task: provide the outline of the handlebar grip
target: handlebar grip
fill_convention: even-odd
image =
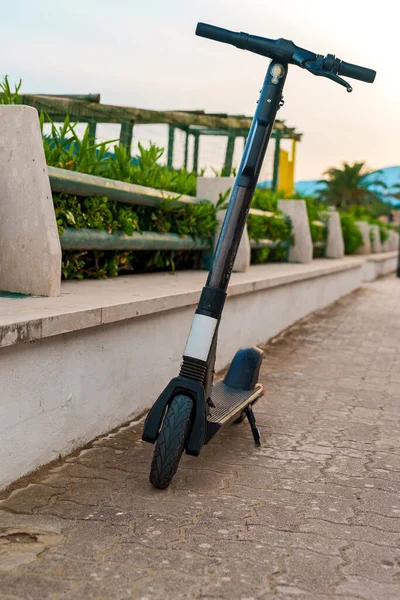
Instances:
[[[340,67],[338,73],[340,75],[358,80],[369,83],[373,83],[375,79],[376,75],[376,71],[356,65],[342,61],[341,62]]]
[[[230,44],[235,46],[239,43],[240,34],[232,31],[211,25],[204,23],[198,23],[196,29],[196,35],[202,37],[224,43]]]
[[[216,41],[229,44],[243,50],[248,50],[257,54],[271,58],[273,57],[273,53],[276,45],[275,41],[270,39],[252,35],[244,32],[235,32],[204,23],[198,23],[196,29],[196,35]],[[295,47],[292,42],[280,41],[285,43],[285,48],[281,48],[280,53],[282,57],[284,51],[292,53]],[[289,44],[289,51],[286,45]]]

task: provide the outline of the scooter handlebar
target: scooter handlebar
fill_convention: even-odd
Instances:
[[[216,41],[229,44],[273,59],[280,60],[306,68],[315,74],[323,75],[345,85],[347,83],[336,76],[341,75],[369,83],[374,83],[376,71],[336,59],[333,55],[328,55],[323,62],[322,69],[316,61],[321,56],[297,46],[291,41],[283,39],[274,40],[241,32],[235,32],[204,23],[198,23],[196,30],[196,35]],[[326,60],[329,56],[330,67],[326,65]],[[351,86],[347,86],[351,92]],[[313,67],[309,68],[312,63]]]

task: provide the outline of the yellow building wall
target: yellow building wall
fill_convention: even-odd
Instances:
[[[296,142],[297,141],[293,140],[292,147],[292,155],[290,160],[289,156],[289,152],[280,148],[279,172],[278,179],[278,190],[284,191],[286,196],[291,196],[294,192],[294,175],[296,152]]]

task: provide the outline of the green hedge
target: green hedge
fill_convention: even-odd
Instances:
[[[369,206],[371,207],[361,206],[356,206],[350,207],[348,213],[354,217],[358,221],[365,221],[371,225],[375,225],[379,226],[380,240],[382,244],[388,239],[390,230],[393,229],[397,231],[397,227],[389,224],[384,223],[377,218],[376,217],[376,211],[374,205]]]
[[[322,243],[326,244],[327,236],[327,219],[325,214],[327,209],[326,206],[321,203],[316,199],[306,195],[303,199],[305,200],[310,228],[311,237],[313,243]],[[313,248],[313,258],[321,258],[325,256],[325,248]]]
[[[250,214],[247,222],[249,238],[257,241],[261,239],[268,239],[275,242],[282,242],[282,244],[276,248],[271,248],[255,249],[251,251],[251,264],[262,264],[266,262],[270,262],[283,261],[287,260],[288,250],[288,244],[293,243],[292,228],[289,217],[284,218],[281,212],[277,207],[278,199],[283,197],[283,193],[273,191],[268,189],[256,188],[252,202],[252,207],[257,209],[274,213],[274,215],[266,217]]]
[[[146,149],[139,143],[139,154],[133,162],[123,146],[114,146],[112,154],[108,152],[106,143],[97,144],[89,138],[87,127],[83,138],[79,138],[68,117],[60,127],[51,124],[51,135],[42,135],[47,165],[184,194],[195,195],[196,175],[185,170],[170,170],[158,162],[165,151],[152,144]],[[173,205],[167,197],[159,207],[130,206],[103,198],[84,198],[56,193],[53,197],[59,233],[66,227],[96,229],[112,232],[121,231],[129,235],[136,231],[153,231],[159,233],[177,233],[211,241],[216,229],[217,221],[215,208],[209,203]],[[64,279],[76,278],[117,276],[120,272],[142,272],[169,269],[191,268],[200,263],[199,253],[185,251],[131,252],[69,251],[63,252],[62,271]],[[41,123],[43,133],[44,118],[42,114]]]
[[[362,235],[356,224],[356,219],[352,215],[345,213],[340,213],[340,217],[344,241],[345,250],[345,254],[348,255],[354,254],[359,247],[363,244],[363,240]]]
[[[82,198],[56,193],[53,198],[59,233],[66,227],[106,230],[110,233],[121,231],[131,236],[134,231],[153,231],[159,233],[173,233],[190,236],[211,241],[216,228],[217,222],[215,209],[210,203],[188,204],[177,206],[166,200],[157,208],[141,206],[130,206],[102,198]],[[63,251],[62,272],[65,279],[75,278],[116,276],[120,272],[142,272],[167,269],[193,268],[199,261],[199,253],[184,251],[133,252]]]
[[[251,264],[261,264],[267,262],[273,262],[287,260],[288,244],[293,241],[292,231],[292,227],[289,219],[284,217],[278,213],[270,217],[266,217],[255,215],[249,215],[247,223],[249,238],[257,241],[263,239],[268,239],[275,242],[282,242],[282,244],[276,248],[271,248],[253,249],[251,252]]]
[[[67,118],[62,126],[57,128],[53,123],[50,136],[43,136],[46,159],[48,165],[189,195],[196,196],[196,175],[183,169],[171,170],[158,163],[165,151],[152,144],[146,149],[139,143],[139,154],[133,163],[124,147],[114,146],[113,155],[108,154],[106,143],[96,144],[88,138],[88,128],[81,140]],[[64,227],[84,228],[105,230],[110,232],[121,231],[129,235],[136,231],[155,231],[159,233],[173,233],[211,240],[215,232],[217,223],[216,210],[211,203],[202,203],[195,205],[172,206],[167,198],[158,208],[136,206],[132,207],[103,198],[86,198],[57,194],[54,199],[57,222],[61,234]],[[140,272],[166,269],[191,268],[199,264],[199,254],[194,252],[123,252],[69,251],[63,253],[62,273],[64,278],[103,277],[114,276],[121,272]],[[250,235],[255,239],[267,238],[285,242],[290,239],[291,225],[282,219],[251,217],[249,224]],[[252,251],[252,262],[265,262],[269,260],[285,260],[287,252],[285,248]],[[254,204],[265,211],[277,206],[272,195],[256,191]],[[222,209],[228,194],[224,195],[216,209]],[[44,118],[41,116],[42,130]]]

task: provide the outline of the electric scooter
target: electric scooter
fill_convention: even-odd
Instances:
[[[145,422],[142,440],[155,444],[150,476],[152,485],[160,489],[167,488],[177,470],[182,453],[198,456],[203,445],[208,443],[224,426],[248,418],[256,446],[261,444],[252,406],[263,394],[263,386],[257,381],[264,352],[255,347],[241,349],[236,353],[223,381],[213,384],[218,330],[232,270],[277,112],[283,103],[282,92],[290,63],[304,69],[314,75],[327,78],[343,86],[351,93],[353,87],[339,75],[373,83],[376,71],[342,61],[331,54],[323,56],[297,46],[291,41],[283,39],[274,40],[244,33],[238,33],[199,22],[196,31],[198,36],[229,44],[271,59],[259,99],[216,248],[211,269],[196,310],[185,349],[179,375],[171,380],[149,412]]]

